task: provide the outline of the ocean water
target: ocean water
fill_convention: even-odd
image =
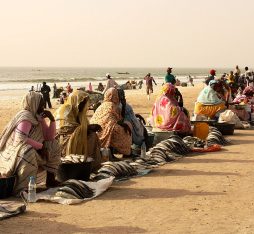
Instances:
[[[58,87],[65,87],[69,81],[73,87],[87,86],[88,82],[92,82],[92,85],[97,86],[99,82],[106,83],[105,73],[110,73],[113,78],[120,84],[124,83],[128,80],[142,80],[149,71],[158,83],[162,83],[166,73],[166,68],[62,68],[42,67],[38,68],[28,67],[0,67],[0,90],[29,90],[32,85],[36,88],[35,89],[39,88],[42,82],[45,81],[51,86],[56,83]],[[181,81],[186,82],[187,80],[187,76],[190,75],[194,78],[194,83],[201,82],[209,74],[209,68],[174,68],[172,73]],[[230,71],[230,69],[217,69],[217,75]],[[125,74],[118,74],[120,73],[127,73]]]

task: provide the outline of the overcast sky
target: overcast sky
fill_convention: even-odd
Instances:
[[[232,67],[236,65],[254,67],[254,0],[248,0],[125,0],[0,0],[0,66],[63,66],[70,67],[74,66],[87,67],[163,67],[169,66],[178,67]]]

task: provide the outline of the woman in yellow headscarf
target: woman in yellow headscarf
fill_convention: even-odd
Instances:
[[[55,116],[57,133],[57,137],[59,141],[62,148],[62,157],[73,154],[80,155],[84,156],[85,160],[87,157],[91,157],[95,160],[92,163],[92,171],[96,170],[100,167],[101,161],[100,146],[100,142],[95,132],[101,129],[99,125],[89,125],[89,122],[87,118],[87,113],[89,105],[89,98],[88,94],[81,90],[77,90],[70,95],[65,103],[56,111]]]

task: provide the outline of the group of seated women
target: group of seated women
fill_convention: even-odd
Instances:
[[[23,98],[21,111],[16,114],[3,131],[0,137],[0,177],[16,176],[16,181],[13,193],[15,194],[27,188],[30,176],[36,176],[38,181],[40,172],[46,171],[46,187],[56,186],[58,183],[55,177],[62,158],[68,155],[80,155],[85,159],[89,157],[93,158],[92,165],[92,171],[98,170],[101,165],[101,147],[112,148],[114,151],[124,155],[131,155],[131,143],[142,144],[144,137],[145,128],[139,119],[137,119],[132,109],[126,102],[123,91],[115,88],[110,88],[105,94],[103,102],[89,121],[87,117],[87,113],[89,104],[89,95],[82,90],[78,90],[70,94],[66,102],[57,109],[53,116],[50,111],[44,110],[44,104],[42,96],[38,93],[31,91]]]
[[[70,94],[66,102],[57,109],[53,116],[50,111],[44,110],[43,100],[41,94],[31,91],[25,96],[22,103],[22,110],[16,114],[6,127],[0,137],[0,177],[16,176],[16,184],[13,192],[16,193],[27,188],[30,176],[36,176],[42,171],[47,171],[46,185],[49,187],[57,185],[55,175],[61,162],[61,159],[69,155],[81,155],[85,159],[89,157],[93,158],[92,167],[92,171],[96,171],[100,168],[102,160],[100,151],[101,147],[105,148],[109,148],[113,151],[127,156],[131,154],[131,144],[141,145],[146,140],[147,132],[141,117],[134,114],[132,107],[126,101],[124,91],[120,89],[111,88],[105,93],[103,103],[99,106],[89,121],[87,114],[89,104],[89,95],[80,89]],[[181,94],[172,83],[165,83],[153,106],[151,115],[149,121],[152,126],[163,131],[174,131],[188,135],[191,131],[191,127],[188,112],[183,106],[183,100]],[[203,89],[198,98],[195,107],[195,114],[203,114],[213,118],[217,112],[226,108],[225,102],[220,95],[221,85],[218,81],[211,81],[208,86]]]

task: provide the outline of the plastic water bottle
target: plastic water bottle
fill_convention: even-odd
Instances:
[[[141,146],[141,157],[145,157],[146,155],[146,145],[144,141]]]
[[[35,178],[36,177],[32,176],[31,175],[28,187],[28,202],[32,203],[36,202],[36,185]]]

